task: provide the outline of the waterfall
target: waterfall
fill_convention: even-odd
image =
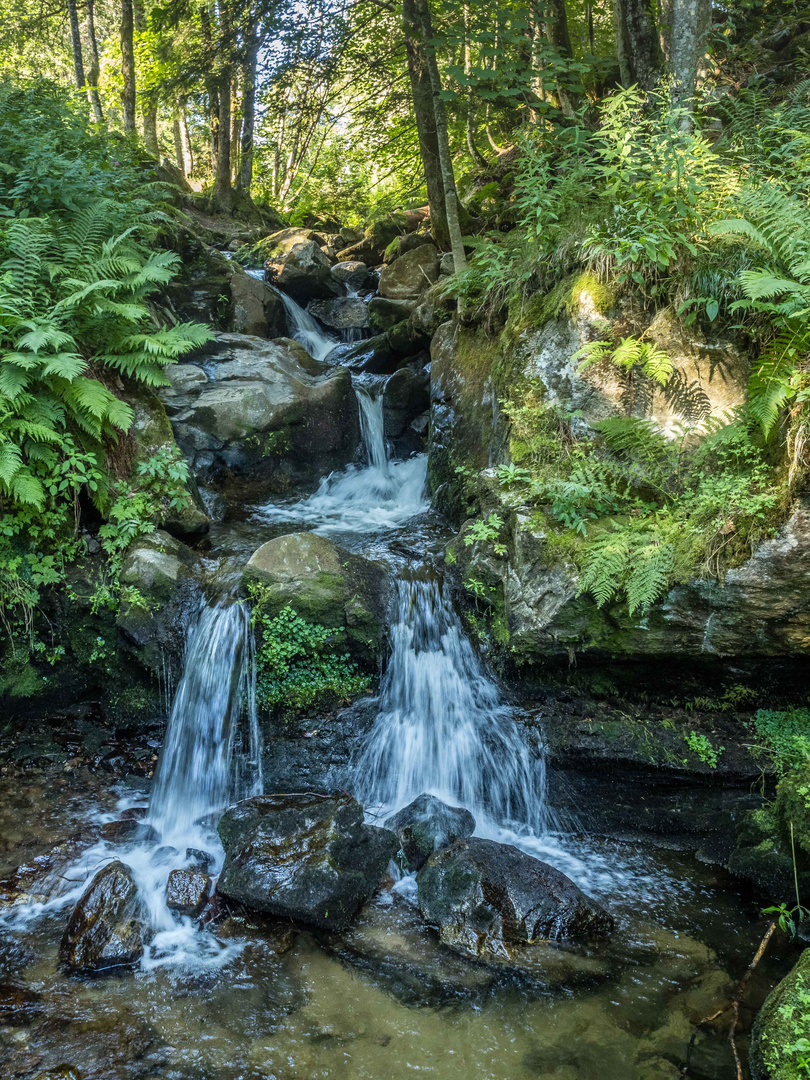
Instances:
[[[501,702],[499,691],[466,636],[443,583],[431,575],[401,579],[397,584],[395,621],[391,631],[391,655],[380,693],[380,710],[356,770],[360,799],[383,817],[407,804],[424,791],[450,803],[471,809],[481,827],[504,827],[541,834],[549,827],[544,797],[545,781],[543,760],[532,756],[515,725],[512,710]]]
[[[409,519],[428,510],[429,506],[426,496],[426,454],[417,455],[405,461],[390,461],[384,434],[384,393],[387,377],[355,375],[352,382],[357,396],[364,453],[368,463],[365,467],[351,466],[324,479],[315,493],[292,507],[271,503],[255,511],[256,518],[267,522],[294,521],[320,532],[375,532],[397,527]]]
[[[291,336],[302,345],[315,360],[323,361],[329,354],[342,340],[327,333],[308,312],[289,296],[281,290],[273,287],[273,291],[281,298],[288,318]]]
[[[242,603],[221,603],[203,608],[189,634],[183,677],[177,689],[151,795],[148,822],[160,833],[162,842],[193,845],[200,827],[197,823],[240,798],[261,791],[261,750],[255,700],[255,669],[249,611]],[[240,718],[245,712],[245,738],[240,729]]]

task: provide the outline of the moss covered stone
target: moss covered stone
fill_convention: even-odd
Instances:
[[[766,1000],[757,1018],[752,1032],[750,1062],[753,1080],[799,1080],[806,1075],[806,1070],[800,1066],[801,1060],[810,1058],[810,963],[810,949],[806,949],[791,972],[779,983]]]

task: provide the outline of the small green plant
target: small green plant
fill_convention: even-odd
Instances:
[[[715,748],[708,737],[702,733],[691,731],[684,734],[684,739],[689,749],[705,764],[713,769],[717,768],[719,757],[723,752],[725,748],[722,746]]]
[[[767,754],[773,759],[778,775],[783,776],[792,769],[797,769],[810,761],[810,709],[803,707],[794,707],[784,710],[759,709],[749,725],[756,737],[755,749],[759,749]]]
[[[252,621],[257,637],[257,699],[260,705],[269,708],[283,706],[295,709],[344,700],[368,690],[372,678],[362,674],[346,652],[336,652],[334,648],[335,631],[310,622],[299,616],[291,606],[285,606],[274,616],[267,610],[268,600],[266,588],[253,583],[249,590],[253,606]]]
[[[673,362],[666,352],[649,343],[634,337],[624,337],[618,345],[609,340],[598,340],[587,342],[571,359],[579,362],[580,371],[586,370],[590,366],[604,359],[608,359],[620,369],[627,371],[637,368],[646,376],[665,387],[674,370]]]
[[[491,546],[496,555],[502,556],[507,553],[507,545],[500,540],[501,532],[505,524],[504,520],[496,513],[492,512],[485,518],[479,519],[472,523],[466,533],[464,539],[465,546],[469,547],[479,543]]]

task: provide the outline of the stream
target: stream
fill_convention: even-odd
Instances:
[[[518,724],[521,706],[507,695],[467,637],[440,557],[449,533],[426,494],[426,454],[392,460],[383,429],[384,376],[355,375],[365,461],[325,477],[309,497],[254,506],[246,522],[214,527],[212,565],[234,566],[271,535],[308,529],[328,536],[351,551],[386,561],[392,575],[389,657],[384,672],[367,734],[343,781],[377,824],[425,791],[474,813],[477,835],[510,844],[557,867],[612,912],[618,927],[610,940],[586,945],[546,942],[522,968],[467,959],[440,945],[413,908],[414,877],[397,874],[345,934],[333,934],[237,913],[209,926],[169,911],[163,898],[169,872],[207,853],[215,876],[224,854],[214,825],[223,806],[263,790],[261,739],[255,705],[255,661],[248,609],[228,587],[201,605],[188,629],[184,675],[175,689],[153,784],[103,784],[79,793],[36,780],[27,787],[0,775],[0,818],[10,842],[2,853],[2,873],[9,873],[32,816],[43,839],[62,840],[66,823],[105,826],[128,813],[138,826],[126,839],[104,838],[85,848],[51,883],[47,896],[0,913],[0,982],[13,981],[36,993],[42,1012],[27,1026],[0,1029],[0,1069],[4,1076],[99,1080],[402,1080],[416,1076],[449,1080],[678,1080],[697,1021],[725,1003],[756,949],[761,932],[758,907],[726,873],[675,850],[590,835],[580,819],[549,804],[543,746],[530,748]],[[93,979],[68,977],[56,957],[67,915],[97,867],[116,858],[131,867],[152,934],[136,970]],[[734,1080],[736,1072],[724,1031],[709,1025],[698,1029],[688,1075],[699,1080]],[[317,360],[327,357],[337,343],[288,297],[283,298],[294,335]],[[740,1031],[790,962],[775,948],[757,969],[741,1019]]]

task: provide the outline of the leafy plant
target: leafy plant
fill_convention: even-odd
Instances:
[[[689,749],[705,764],[713,769],[717,768],[719,756],[724,751],[724,747],[715,748],[706,734],[691,731],[684,734],[684,739]]]
[[[507,547],[499,538],[505,522],[497,513],[491,512],[487,517],[476,520],[469,527],[464,538],[465,546],[471,546],[477,543],[491,545],[496,555],[503,556],[507,551]]]
[[[623,370],[630,371],[636,366],[648,377],[665,387],[673,372],[674,365],[667,353],[652,344],[633,337],[625,337],[617,346],[609,341],[588,341],[571,359],[580,361],[579,368],[583,370],[595,363],[606,358]]]

